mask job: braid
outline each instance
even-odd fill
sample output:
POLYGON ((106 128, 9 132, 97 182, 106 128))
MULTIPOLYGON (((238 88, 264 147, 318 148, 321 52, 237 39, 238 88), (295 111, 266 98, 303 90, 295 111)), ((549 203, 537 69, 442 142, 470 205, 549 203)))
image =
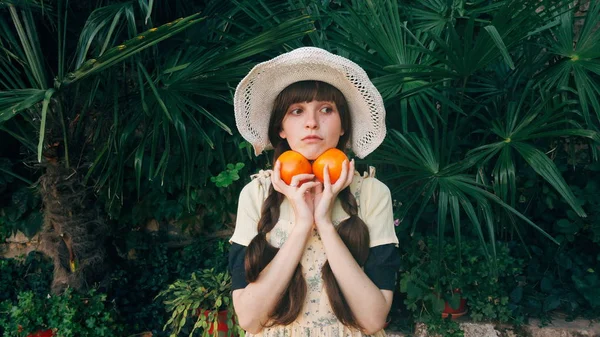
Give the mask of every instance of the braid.
POLYGON ((245 265, 246 281, 251 282, 255 282, 260 273, 276 255, 278 249, 270 245, 266 238, 266 234, 272 230, 276 223, 279 216, 280 206, 283 200, 280 194, 275 192, 271 186, 269 194, 264 203, 261 212, 261 217, 258 224, 258 233, 253 239, 247 247, 245 258, 245 265))
MULTIPOLYGON (((274 190, 273 186, 271 186, 267 197, 261 209, 261 215, 257 227, 258 233, 248 245, 247 248, 244 263, 245 267, 246 279, 249 283, 257 280, 261 271, 268 265, 275 256, 279 249, 269 244, 266 238, 267 233, 271 231, 279 220, 280 212, 280 207, 285 198, 284 195, 274 190)), ((269 316, 271 322, 268 326, 279 325, 287 325, 292 323, 298 316, 302 309, 307 290, 306 282, 302 274, 302 269, 299 263, 289 283, 289 284, 273 311, 269 316)), ((285 146, 278 146, 275 151, 274 159, 276 159, 288 143, 284 142, 285 146)))
MULTIPOLYGON (((361 267, 365 265, 369 252, 369 243, 370 241, 368 228, 364 222, 358 216, 358 206, 356 200, 348 187, 339 193, 342 209, 351 216, 339 224, 337 230, 340 237, 354 258, 361 267)), ((328 262, 322 266, 322 276, 330 303, 334 313, 340 322, 347 326, 362 329, 356 320, 347 302, 344 297, 328 262)))

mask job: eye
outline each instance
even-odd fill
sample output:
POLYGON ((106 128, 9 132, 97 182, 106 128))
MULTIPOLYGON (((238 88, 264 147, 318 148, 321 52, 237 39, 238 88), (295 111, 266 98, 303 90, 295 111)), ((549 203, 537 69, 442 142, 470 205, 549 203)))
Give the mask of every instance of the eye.
POLYGON ((298 115, 302 113, 302 109, 298 108, 294 108, 290 109, 288 113, 292 115, 298 115))
POLYGON ((334 111, 332 107, 327 106, 320 108, 320 112, 325 113, 330 113, 334 111))

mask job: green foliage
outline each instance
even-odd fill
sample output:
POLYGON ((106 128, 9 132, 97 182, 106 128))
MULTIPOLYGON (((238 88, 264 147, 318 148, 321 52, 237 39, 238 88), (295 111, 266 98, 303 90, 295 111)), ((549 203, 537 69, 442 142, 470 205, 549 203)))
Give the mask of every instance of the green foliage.
MULTIPOLYGON (((221 151, 208 151, 194 159, 194 174, 188 190, 181 189, 184 178, 180 166, 182 162, 182 153, 176 148, 170 157, 166 176, 162 179, 149 181, 142 184, 139 197, 135 181, 131 179, 126 181, 122 186, 123 202, 113 202, 104 194, 99 197, 106 206, 107 213, 118 222, 117 232, 127 231, 133 226, 139 226, 152 219, 162 222, 175 221, 182 225, 184 230, 191 229, 194 234, 211 233, 233 226, 232 219, 237 207, 239 193, 249 178, 251 172, 256 169, 258 160, 248 156, 245 147, 241 147, 241 136, 231 137, 222 132, 214 131, 214 140, 220 144, 221 151), (226 180, 235 178, 236 175, 243 178, 220 187, 208 181, 211 176, 222 176, 226 180), (233 168, 227 169, 227 159, 239 162, 233 168)), ((134 173, 134 168, 130 166, 123 168, 125 174, 131 177, 134 173)))
POLYGON ((114 270, 110 276, 110 283, 107 287, 109 298, 113 298, 119 313, 118 321, 125 326, 127 334, 134 334, 143 331, 149 331, 160 336, 162 328, 168 317, 164 304, 159 301, 153 301, 157 294, 169 284, 178 279, 187 278, 194 272, 206 268, 214 269, 217 273, 226 272, 228 243, 223 239, 204 239, 200 238, 180 249, 169 248, 169 243, 166 237, 166 233, 147 233, 134 231, 119 241, 124 245, 117 245, 118 251, 122 258, 114 259, 114 270))
MULTIPOLYGON (((522 292, 515 292, 510 295, 520 300, 519 308, 525 315, 539 317, 546 321, 551 319, 551 313, 557 310, 564 312, 571 318, 582 316, 588 318, 598 317, 600 313, 600 295, 598 291, 600 287, 600 279, 598 275, 600 256, 598 249, 589 249, 592 247, 572 247, 568 246, 558 251, 551 249, 531 246, 532 257, 527 263, 525 285, 522 292)), ((580 245, 585 243, 580 241, 580 245)))
POLYGON ((197 317, 189 334, 191 337, 198 328, 202 336, 209 336, 209 328, 213 327, 212 336, 219 336, 218 327, 218 311, 227 310, 227 323, 228 329, 227 336, 239 335, 243 336, 244 332, 233 320, 234 315, 233 303, 231 297, 231 276, 226 272, 218 273, 213 269, 204 269, 192 274, 190 279, 180 279, 169 285, 167 289, 160 292, 157 298, 164 299, 167 311, 171 313, 171 317, 166 323, 163 329, 170 329, 172 337, 177 337, 188 322, 188 318, 197 317))
POLYGON ((29 186, 31 182, 19 175, 14 170, 14 166, 10 159, 6 158, 0 158, 0 238, 2 242, 7 237, 19 231, 23 232, 26 236, 31 237, 41 228, 42 222, 42 215, 40 209, 40 198, 35 188, 29 186))
POLYGON ((210 180, 218 187, 226 187, 230 185, 235 181, 239 180, 240 176, 239 175, 239 171, 246 165, 243 163, 239 163, 233 164, 229 163, 226 167, 226 170, 221 172, 217 177, 212 176, 210 180))
POLYGON ((428 321, 441 316, 445 301, 453 307, 458 307, 458 302, 461 296, 467 300, 470 316, 474 321, 489 320, 504 322, 522 322, 523 318, 514 314, 515 301, 511 301, 510 294, 522 290, 519 280, 523 278, 523 262, 511 256, 508 246, 499 243, 496 258, 491 260, 477 241, 463 239, 460 245, 445 242, 441 245, 442 249, 438 249, 437 237, 417 237, 403 255, 403 264, 400 282, 400 291, 406 294, 405 305, 418 319, 428 321))
POLYGON ((17 230, 22 231, 26 236, 31 237, 40 230, 43 220, 40 210, 40 198, 34 189, 27 187, 21 187, 12 194, 11 199, 9 203, 0 208, 0 226, 5 236, 16 233, 17 230))
POLYGON ((434 336, 455 337, 464 337, 464 331, 460 328, 459 323, 451 318, 452 317, 443 318, 440 316, 428 316, 422 318, 422 322, 427 328, 428 335, 434 336))
POLYGON ((31 292, 36 296, 44 296, 48 294, 53 272, 53 267, 52 263, 45 255, 36 252, 32 252, 23 259, 0 259, 0 301, 10 300, 15 302, 19 293, 27 291, 31 292))
POLYGON ((110 277, 110 283, 108 287, 108 296, 114 300, 119 313, 119 321, 126 326, 126 333, 133 334, 142 331, 155 331, 159 329, 166 316, 164 306, 151 301, 163 287, 170 282, 172 275, 168 272, 176 260, 171 258, 166 243, 158 237, 135 233, 137 235, 124 239, 126 245, 118 248, 124 258, 114 259, 114 267, 110 277))
MULTIPOLYGON (((270 165, 268 156, 253 157, 251 146, 235 133, 231 102, 233 89, 254 64, 301 45, 321 46, 355 61, 365 69, 385 99, 388 139, 369 159, 400 204, 396 209, 399 233, 408 240, 403 285, 411 312, 446 334, 461 334, 455 323, 437 316, 443 298, 456 302, 456 285, 469 300, 472 318, 519 322, 525 316, 548 317, 553 310, 565 310, 571 315, 598 316, 598 262, 600 238, 600 199, 597 195, 597 139, 600 84, 598 76, 600 3, 592 1, 585 17, 576 17, 577 6, 566 0, 433 1, 206 1, 195 2, 142 0, 95 3, 58 1, 42 6, 32 1, 5 1, 0 8, 0 132, 21 145, 8 161, 0 160, 0 239, 19 229, 30 236, 40 227, 42 206, 31 182, 21 177, 12 164, 36 158, 84 171, 112 223, 110 243, 112 275, 107 291, 118 307, 120 320, 132 334, 151 329, 156 335, 168 316, 161 302, 150 302, 163 287, 206 267, 224 273, 226 246, 225 240, 203 240, 203 236, 232 228, 238 194, 252 172, 270 165), (183 249, 169 249, 163 224, 170 223, 194 235, 195 242, 183 249), (420 234, 448 237, 453 231, 456 244, 420 239, 420 234), (440 252, 456 253, 460 245, 461 263, 439 258, 440 252), (143 233, 149 220, 161 223, 159 235, 143 233), (526 243, 508 252, 503 241, 526 243)), ((48 272, 31 285, 16 280, 35 280, 31 269, 2 260, 1 286, 15 302, 18 292, 30 290, 42 295, 48 272)))
MULTIPOLYGON (((231 89, 263 53, 282 48, 288 42, 295 42, 314 29, 307 15, 290 11, 287 5, 254 8, 252 0, 229 3, 205 1, 189 5, 170 6, 162 2, 142 0, 131 2, 108 2, 97 8, 80 4, 67 6, 61 1, 40 11, 34 3, 21 2, 0 7, 2 13, 10 14, 9 20, 0 26, 0 44, 3 50, 12 50, 0 59, 0 128, 25 145, 29 155, 36 154, 38 161, 47 160, 85 171, 86 182, 92 185, 108 199, 110 209, 125 200, 126 184, 134 183, 137 199, 144 194, 145 184, 165 184, 165 176, 173 185, 167 187, 185 191, 187 212, 193 211, 190 201, 193 186, 205 186, 211 176, 207 166, 214 151, 220 156, 230 154, 221 147, 226 140, 222 133, 232 136, 233 115, 221 112, 231 111, 231 89), (39 41, 56 41, 56 45, 47 47, 43 59, 39 41), (40 21, 59 28, 56 32, 41 27, 40 21), (152 10, 154 6, 168 9, 163 11, 152 10), (168 179, 174 173, 178 179, 168 179), (76 45, 69 42, 79 40, 76 45)), ((219 185, 228 185, 227 179, 219 185)))
POLYGON ((4 336, 11 337, 22 337, 42 329, 54 329, 56 335, 65 337, 86 336, 92 337, 101 336, 121 336, 122 328, 115 323, 115 311, 111 308, 111 304, 106 301, 106 295, 98 292, 93 289, 84 294, 79 294, 69 289, 59 296, 49 295, 40 295, 30 291, 20 292, 17 302, 5 301, 0 304, 0 309, 5 315, 0 316, 0 325, 4 330, 4 336))
POLYGON ((377 0, 366 2, 352 2, 342 11, 332 13, 336 26, 332 31, 330 42, 366 68, 386 102, 389 135, 384 143, 367 161, 379 167, 380 177, 390 185, 394 198, 403 203, 399 218, 412 224, 411 234, 426 226, 428 231, 444 235, 450 226, 459 241, 466 230, 476 236, 493 257, 498 234, 503 235, 508 224, 515 231, 523 231, 521 223, 526 223, 552 241, 552 235, 530 219, 516 199, 521 176, 530 168, 550 186, 580 216, 585 217, 585 213, 552 158, 547 155, 557 140, 563 137, 597 143, 596 121, 581 117, 591 99, 578 100, 579 96, 592 97, 598 85, 596 64, 600 54, 594 53, 589 42, 598 36, 590 27, 598 25, 597 6, 591 7, 579 36, 564 32, 573 29, 572 21, 559 26, 560 19, 572 18, 576 9, 569 1, 547 0, 541 2, 517 0, 464 2, 414 1, 399 4, 394 1, 377 0), (586 59, 580 66, 564 53, 559 54, 538 46, 559 37, 567 41, 564 45, 572 49, 578 38, 585 42, 586 59), (585 90, 573 90, 585 82, 585 90), (554 80, 549 84, 548 77, 564 79, 554 80), (572 77, 574 67, 579 70, 572 77))

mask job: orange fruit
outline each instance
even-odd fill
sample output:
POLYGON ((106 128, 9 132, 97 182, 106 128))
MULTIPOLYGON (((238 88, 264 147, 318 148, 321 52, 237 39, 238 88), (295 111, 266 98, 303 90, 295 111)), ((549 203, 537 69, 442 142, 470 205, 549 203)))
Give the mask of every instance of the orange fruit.
POLYGON ((288 150, 281 154, 278 158, 281 164, 280 169, 280 173, 281 179, 289 185, 292 181, 292 177, 299 174, 311 174, 312 170, 310 162, 301 154, 297 152, 292 150, 288 150))
POLYGON ((336 148, 331 148, 323 153, 313 162, 312 166, 312 170, 315 175, 320 182, 324 183, 324 178, 323 174, 325 165, 328 165, 328 171, 330 179, 331 184, 334 184, 339 178, 341 174, 343 161, 348 159, 344 152, 336 148))

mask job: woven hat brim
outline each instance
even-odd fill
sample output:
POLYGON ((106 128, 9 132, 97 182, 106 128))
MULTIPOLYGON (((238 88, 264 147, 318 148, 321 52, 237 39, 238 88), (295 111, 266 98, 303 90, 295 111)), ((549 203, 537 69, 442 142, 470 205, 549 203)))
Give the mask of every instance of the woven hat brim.
POLYGON ((350 143, 353 151, 359 158, 363 158, 374 150, 383 142, 386 133, 385 122, 385 109, 381 95, 369 79, 363 69, 353 62, 347 59, 330 53, 322 49, 311 47, 303 47, 281 55, 269 61, 257 64, 237 86, 234 98, 234 105, 236 122, 238 129, 243 137, 253 145, 256 155, 271 147, 268 137, 268 125, 274 102, 278 94, 289 85, 298 81, 315 80, 328 83, 339 89, 346 99, 352 119, 352 132, 350 138, 350 143))

